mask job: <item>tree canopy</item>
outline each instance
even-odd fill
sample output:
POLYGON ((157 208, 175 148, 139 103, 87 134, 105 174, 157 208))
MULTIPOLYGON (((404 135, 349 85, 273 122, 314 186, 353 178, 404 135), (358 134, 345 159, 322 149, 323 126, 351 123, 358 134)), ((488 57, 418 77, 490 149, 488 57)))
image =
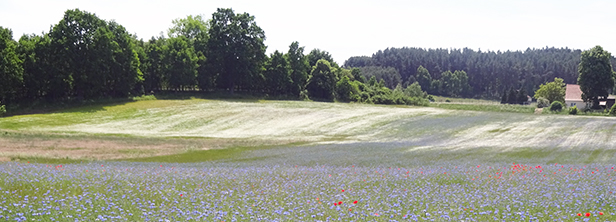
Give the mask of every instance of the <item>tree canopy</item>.
POLYGON ((15 99, 16 95, 22 90, 23 74, 23 68, 21 65, 22 62, 16 52, 16 42, 12 38, 12 31, 6 28, 0 27, 0 102, 7 100, 15 99))
MULTIPOLYGON (((438 80, 432 85, 437 86, 442 84, 441 74, 447 71, 455 72, 455 70, 465 71, 468 77, 469 90, 463 97, 468 97, 492 99, 500 99, 503 93, 511 88, 518 90, 524 89, 525 92, 535 92, 541 84, 552 80, 556 77, 563 79, 565 83, 573 84, 577 82, 578 76, 578 67, 582 50, 574 50, 566 48, 554 48, 528 49, 521 51, 484 51, 465 48, 461 49, 428 49, 403 47, 405 48, 388 48, 384 50, 380 50, 371 56, 352 57, 345 61, 344 68, 376 66, 385 67, 393 67, 399 72, 402 79, 409 83, 418 81, 424 89, 432 94, 447 95, 443 93, 432 91, 432 87, 427 87, 426 82, 419 81, 425 73, 419 73, 418 67, 422 66, 430 73, 433 81, 438 80)), ((609 61, 612 65, 616 64, 616 58, 610 57, 609 61)))
POLYGON ((211 16, 209 34, 210 37, 207 44, 205 57, 207 58, 206 66, 210 70, 202 75, 216 76, 218 88, 226 89, 232 92, 237 88, 242 89, 249 89, 257 87, 256 85, 262 82, 260 70, 266 58, 265 52, 266 48, 264 44, 265 36, 264 31, 255 23, 255 17, 247 13, 237 14, 231 9, 219 9, 211 16))
POLYGON ((566 84, 565 84, 563 79, 559 78, 554 78, 554 82, 549 82, 545 84, 541 84, 539 88, 535 93, 534 97, 537 99, 542 98, 544 98, 548 100, 550 104, 555 101, 558 101, 562 103, 565 103, 566 84))
POLYGON ((592 102, 594 108, 598 107, 600 98, 604 98, 608 96, 608 91, 614 88, 614 75, 615 75, 610 62, 611 54, 599 46, 597 46, 589 50, 582 52, 581 56, 581 60, 578 67, 579 76, 578 81, 580 88, 583 93, 582 98, 586 101, 592 102))

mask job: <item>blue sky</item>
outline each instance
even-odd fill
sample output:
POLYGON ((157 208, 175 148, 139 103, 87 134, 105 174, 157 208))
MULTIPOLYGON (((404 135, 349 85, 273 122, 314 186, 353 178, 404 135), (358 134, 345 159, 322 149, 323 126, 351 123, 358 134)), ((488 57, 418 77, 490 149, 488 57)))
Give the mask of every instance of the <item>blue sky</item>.
POLYGON ((255 16, 257 24, 264 29, 267 37, 268 53, 278 50, 286 52, 291 41, 297 41, 308 50, 318 48, 330 52, 338 63, 343 63, 349 56, 370 55, 378 50, 390 47, 456 48, 468 47, 477 50, 523 50, 527 48, 566 47, 577 49, 588 49, 599 44, 616 56, 616 1, 598 0, 577 1, 567 0, 445 0, 422 1, 384 0, 374 1, 364 0, 346 1, 324 0, 299 1, 211 0, 178 0, 172 1, 150 0, 108 0, 104 1, 86 0, 1 0, 0 5, 0 26, 12 28, 15 40, 25 33, 48 32, 50 26, 57 23, 62 17, 65 10, 76 8, 94 13, 104 20, 115 20, 140 38, 148 39, 170 28, 172 19, 201 14, 208 18, 218 8, 232 8, 238 13, 247 12, 255 16))

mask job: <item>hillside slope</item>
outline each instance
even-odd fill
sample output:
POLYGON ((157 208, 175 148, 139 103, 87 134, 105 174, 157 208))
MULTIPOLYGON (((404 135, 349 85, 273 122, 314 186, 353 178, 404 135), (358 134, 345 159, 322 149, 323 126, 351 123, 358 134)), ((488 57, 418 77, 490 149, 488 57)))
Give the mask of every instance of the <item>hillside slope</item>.
POLYGON ((67 152, 76 154, 66 155, 81 157, 90 155, 103 158, 115 158, 169 154, 190 150, 218 148, 233 146, 255 146, 271 144, 308 143, 364 143, 368 142, 393 143, 416 150, 429 149, 451 149, 492 148, 496 151, 509 151, 521 148, 555 148, 569 150, 594 150, 615 149, 616 118, 600 117, 484 112, 452 110, 424 107, 404 107, 355 104, 290 101, 260 101, 256 102, 201 100, 165 100, 143 101, 100 107, 85 107, 56 113, 15 116, 0 119, 0 129, 6 132, 39 135, 32 137, 23 135, 18 139, 0 135, 0 156, 25 155, 34 152, 42 153, 48 156, 60 156, 67 152), (94 147, 102 154, 93 154, 88 149, 94 147), (111 147, 125 153, 111 152, 111 147), (115 136, 111 141, 105 136, 115 136), (77 142, 71 137, 79 137, 77 142))

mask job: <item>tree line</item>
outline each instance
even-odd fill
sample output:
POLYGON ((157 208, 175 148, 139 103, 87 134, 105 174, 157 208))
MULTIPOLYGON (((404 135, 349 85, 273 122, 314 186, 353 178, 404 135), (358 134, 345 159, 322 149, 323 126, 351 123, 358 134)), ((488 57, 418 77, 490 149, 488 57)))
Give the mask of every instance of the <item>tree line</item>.
POLYGON ((316 48, 307 54, 298 42, 291 43, 287 52, 276 51, 270 55, 266 55, 265 32, 256 24, 255 17, 247 13, 236 13, 231 9, 219 9, 207 20, 201 15, 172 20, 173 25, 167 32, 167 36, 153 37, 146 41, 130 34, 123 26, 112 20, 106 21, 89 12, 74 9, 66 11, 62 19, 50 28, 48 33, 25 35, 15 42, 10 29, 0 27, 0 101, 5 104, 35 101, 89 100, 103 98, 118 98, 141 95, 161 90, 210 92, 218 91, 255 93, 301 99, 350 101, 371 103, 427 105, 427 94, 416 92, 418 86, 412 89, 389 87, 382 81, 377 81, 376 77, 365 78, 359 69, 348 69, 339 66, 328 52, 316 48))
MULTIPOLYGON (((362 56, 352 57, 345 61, 344 68, 359 67, 368 72, 364 75, 379 75, 386 80, 392 80, 388 85, 403 84, 410 84, 416 81, 429 93, 437 95, 469 97, 491 99, 501 99, 512 94, 512 89, 519 97, 520 91, 527 92, 531 95, 543 84, 557 77, 563 79, 564 83, 573 84, 577 83, 578 77, 578 66, 580 62, 582 51, 565 48, 556 48, 528 49, 524 51, 476 51, 468 48, 460 49, 436 49, 408 48, 404 47, 381 50, 370 56, 362 56), (451 84, 451 73, 456 70, 465 71, 468 86, 451 84)), ((612 66, 616 65, 616 60, 613 56, 609 58, 612 66)), ((461 77, 463 83, 465 77, 461 77)))

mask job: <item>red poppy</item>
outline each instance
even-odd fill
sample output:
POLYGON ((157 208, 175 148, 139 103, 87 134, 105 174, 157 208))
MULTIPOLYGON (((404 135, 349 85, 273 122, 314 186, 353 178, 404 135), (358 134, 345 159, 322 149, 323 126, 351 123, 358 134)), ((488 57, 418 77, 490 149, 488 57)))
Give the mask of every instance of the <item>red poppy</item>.
POLYGON ((585 215, 586 217, 590 217, 591 215, 591 214, 587 212, 585 215))
POLYGON ((603 212, 599 212, 599 215, 603 215, 603 212))
POLYGON ((184 194, 180 194, 180 197, 184 196, 182 195, 184 194))
POLYGON ((339 204, 337 205, 342 205, 343 202, 341 201, 337 203, 339 204))
POLYGON ((337 206, 337 203, 334 203, 334 206, 337 206))
POLYGON ((578 213, 577 216, 582 216, 582 214, 580 213, 578 213))
POLYGON ((357 200, 353 202, 353 204, 357 204, 359 202, 357 200))
POLYGON ((341 192, 345 192, 344 188, 343 190, 342 188, 341 192))

